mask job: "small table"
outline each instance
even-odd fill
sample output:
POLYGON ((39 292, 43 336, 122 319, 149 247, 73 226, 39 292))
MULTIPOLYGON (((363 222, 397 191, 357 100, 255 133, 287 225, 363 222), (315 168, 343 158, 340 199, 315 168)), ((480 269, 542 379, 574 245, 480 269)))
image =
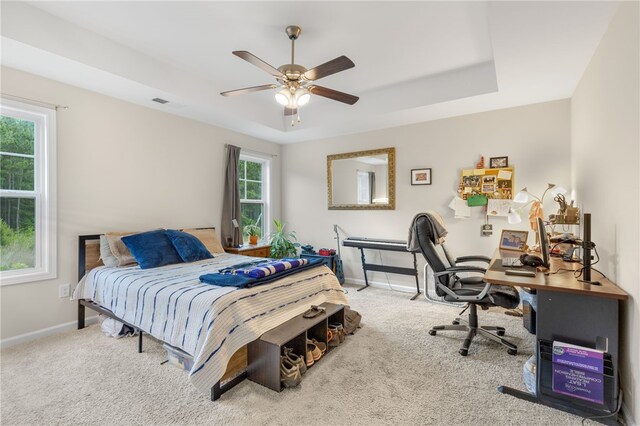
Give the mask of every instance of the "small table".
POLYGON ((270 251, 271 245, 266 242, 262 242, 262 241, 255 245, 251 245, 247 243, 239 247, 224 247, 225 252, 235 254, 253 257, 267 258, 270 257, 270 251))

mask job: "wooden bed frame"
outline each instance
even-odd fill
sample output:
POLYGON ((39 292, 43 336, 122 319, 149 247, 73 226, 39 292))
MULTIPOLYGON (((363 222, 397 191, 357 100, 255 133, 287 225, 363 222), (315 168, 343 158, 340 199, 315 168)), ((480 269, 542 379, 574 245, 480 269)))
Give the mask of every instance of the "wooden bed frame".
MULTIPOLYGON (((222 394, 229 390, 242 381, 247 377, 247 346, 244 346, 234 353, 229 361, 224 375, 211 389, 210 397, 212 401, 219 399, 222 394)), ((100 258, 100 251, 99 234, 79 236, 78 281, 82 279, 86 273, 96 267, 104 265, 100 258)), ((85 309, 88 308, 106 316, 112 318, 125 324, 134 329, 138 332, 138 353, 142 353, 143 331, 137 327, 121 319, 109 310, 87 299, 78 299, 78 311, 77 328, 81 329, 85 327, 85 309)), ((172 346, 150 335, 148 336, 154 340, 172 346)), ((214 228, 197 228, 200 229, 216 229, 214 228)))

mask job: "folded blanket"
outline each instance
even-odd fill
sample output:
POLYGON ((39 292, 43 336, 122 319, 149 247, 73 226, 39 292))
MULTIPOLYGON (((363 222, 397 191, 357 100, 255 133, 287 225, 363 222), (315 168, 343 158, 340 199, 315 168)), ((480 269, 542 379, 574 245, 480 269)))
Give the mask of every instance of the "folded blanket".
POLYGON ((420 217, 427 216, 429 219, 429 225, 430 225, 433 237, 432 242, 435 244, 441 244, 443 243, 448 232, 444 227, 444 223, 440 215, 437 212, 431 211, 424 213, 420 213, 415 216, 409 229, 407 245, 407 251, 419 251, 419 245, 416 232, 415 231, 415 223, 420 217))
POLYGON ((281 259, 277 261, 258 261, 245 263, 222 269, 217 273, 206 274, 199 277, 200 281, 204 283, 218 286, 242 288, 248 288, 268 283, 276 280, 288 275, 296 273, 309 268, 323 265, 323 259, 281 259))
POLYGON ((253 278, 262 278, 290 269, 298 268, 308 264, 310 262, 305 258, 282 258, 284 259, 268 260, 262 260, 235 265, 227 268, 222 269, 218 272, 222 274, 244 275, 253 278))
POLYGON ((201 282, 222 287, 231 287, 244 288, 249 287, 253 283, 257 281, 255 278, 248 277, 241 275, 235 275, 215 273, 208 274, 202 275, 199 278, 201 282))

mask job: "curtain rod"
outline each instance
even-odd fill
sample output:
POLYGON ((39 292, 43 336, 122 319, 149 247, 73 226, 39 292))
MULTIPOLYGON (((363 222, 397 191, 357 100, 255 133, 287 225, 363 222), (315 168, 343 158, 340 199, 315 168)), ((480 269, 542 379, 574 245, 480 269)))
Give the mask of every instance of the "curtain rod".
POLYGON ((15 100, 28 101, 26 102, 34 103, 38 104, 42 106, 52 107, 57 110, 58 108, 67 109, 70 107, 68 106, 60 105, 47 102, 19 96, 6 93, 0 93, 1 96, 9 98, 13 98, 15 100))
MULTIPOLYGON (((276 154, 267 153, 243 148, 244 147, 240 147, 242 152, 243 151, 246 152, 250 154, 254 154, 267 156, 274 157, 278 157, 278 155, 276 154)), ((229 144, 225 144, 225 148, 229 147, 231 145, 231 146, 235 146, 235 145, 229 144)))

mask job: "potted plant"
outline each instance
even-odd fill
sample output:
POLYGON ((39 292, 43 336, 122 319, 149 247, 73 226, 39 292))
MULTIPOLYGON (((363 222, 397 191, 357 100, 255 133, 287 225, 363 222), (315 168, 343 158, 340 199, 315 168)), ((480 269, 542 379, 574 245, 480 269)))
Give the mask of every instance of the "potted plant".
POLYGON ((249 224, 244 227, 244 231, 247 236, 249 236, 249 244, 252 245, 256 245, 258 241, 259 234, 261 230, 259 226, 255 224, 249 224))
POLYGON ((300 243, 296 242, 297 239, 295 231, 285 232, 285 225, 278 220, 274 220, 276 231, 271 236, 271 258, 279 258, 292 257, 297 255, 297 249, 300 245, 300 243))

